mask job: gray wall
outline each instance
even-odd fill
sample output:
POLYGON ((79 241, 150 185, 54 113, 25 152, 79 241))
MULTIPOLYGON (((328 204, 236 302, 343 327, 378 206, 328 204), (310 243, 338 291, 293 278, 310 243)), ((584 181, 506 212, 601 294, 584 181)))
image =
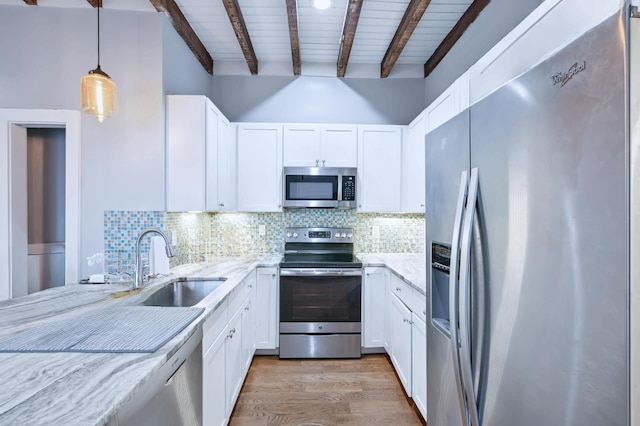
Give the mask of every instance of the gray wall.
POLYGON ((428 77, 424 80, 426 104, 428 105, 455 81, 461 75, 465 72, 479 59, 516 26, 538 6, 544 1, 542 0, 491 0, 475 21, 470 26, 457 43, 428 77))
POLYGON ((297 77, 277 76, 214 76, 212 86, 212 100, 231 121, 250 122, 301 122, 324 123, 395 124, 407 124, 426 107, 423 94, 424 82, 422 78, 414 79, 408 78, 368 79, 301 76, 297 77))
MULTIPOLYGON (((81 138, 81 277, 87 274, 86 257, 104 250, 104 210, 163 210, 165 205, 164 180, 165 160, 164 137, 164 84, 171 91, 183 90, 191 92, 199 80, 205 93, 211 81, 206 74, 204 79, 193 71, 193 62, 187 47, 174 42, 174 33, 168 32, 165 15, 154 12, 134 12, 105 9, 101 13, 101 66, 118 85, 118 115, 100 124, 93 116, 82 115, 81 138), (168 57, 176 58, 174 66, 168 66, 166 83, 163 78, 164 65, 172 63, 168 57), (176 79, 175 71, 178 67, 189 77, 184 80, 176 79), (168 42, 163 49, 163 40, 168 42)), ((0 108, 53 109, 80 110, 80 77, 97 65, 96 38, 96 10, 88 8, 22 7, 0 6, 0 108)))

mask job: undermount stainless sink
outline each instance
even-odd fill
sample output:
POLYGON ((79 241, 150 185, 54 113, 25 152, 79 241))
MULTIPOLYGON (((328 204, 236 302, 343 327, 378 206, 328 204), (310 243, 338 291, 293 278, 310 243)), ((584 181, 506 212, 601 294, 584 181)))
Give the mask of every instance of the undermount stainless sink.
POLYGON ((220 278, 179 280, 168 284, 159 289, 140 304, 147 306, 178 307, 186 307, 195 305, 220 286, 227 280, 221 276, 220 278))

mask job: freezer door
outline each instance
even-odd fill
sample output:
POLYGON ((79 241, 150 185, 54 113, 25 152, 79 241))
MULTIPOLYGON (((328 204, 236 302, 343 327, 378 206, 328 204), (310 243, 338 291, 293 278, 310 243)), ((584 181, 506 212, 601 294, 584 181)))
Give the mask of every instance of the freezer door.
POLYGON ((474 334, 475 358, 481 357, 479 393, 482 425, 500 426, 579 425, 626 425, 628 416, 627 351, 627 269, 628 216, 626 204, 627 171, 625 133, 625 55, 623 19, 616 15, 542 63, 471 107, 471 167, 479 169, 479 240, 475 241, 475 275, 475 294, 485 297, 487 310, 476 313, 475 324, 485 321, 484 332, 474 334))
POLYGON ((431 267, 432 262, 431 247, 436 243, 436 253, 444 253, 446 246, 451 247, 453 230, 460 185, 461 174, 469 169, 469 112, 466 110, 425 136, 426 224, 425 228, 427 252, 427 350, 427 423, 431 426, 455 426, 462 425, 462 419, 451 344, 448 330, 449 308, 449 280, 445 270, 431 267))

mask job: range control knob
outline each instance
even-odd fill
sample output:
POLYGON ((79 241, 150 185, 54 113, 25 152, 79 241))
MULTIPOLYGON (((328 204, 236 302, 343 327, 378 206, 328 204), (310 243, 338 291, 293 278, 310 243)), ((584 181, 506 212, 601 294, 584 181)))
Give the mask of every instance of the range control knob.
POLYGON ((342 238, 346 238, 347 236, 348 235, 344 232, 341 234, 342 238))
POLYGON ((292 234, 289 232, 287 232, 286 235, 287 238, 290 238, 292 234))
POLYGON ((293 233, 293 238, 298 238, 298 233, 296 232, 293 233))
POLYGON ((347 236, 347 238, 351 239, 353 236, 353 234, 352 233, 348 233, 347 236))

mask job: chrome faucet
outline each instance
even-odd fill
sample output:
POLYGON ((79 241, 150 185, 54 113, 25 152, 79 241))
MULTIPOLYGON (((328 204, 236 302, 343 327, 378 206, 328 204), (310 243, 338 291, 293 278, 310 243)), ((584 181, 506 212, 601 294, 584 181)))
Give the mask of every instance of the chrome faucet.
POLYGON ((142 231, 139 235, 136 242, 135 251, 136 260, 133 287, 134 289, 138 288, 142 285, 143 281, 143 277, 141 256, 141 252, 140 247, 142 238, 147 234, 153 232, 157 233, 164 238, 166 246, 165 246, 167 257, 175 257, 175 252, 171 245, 168 237, 165 232, 160 229, 156 228, 149 228, 142 231))

